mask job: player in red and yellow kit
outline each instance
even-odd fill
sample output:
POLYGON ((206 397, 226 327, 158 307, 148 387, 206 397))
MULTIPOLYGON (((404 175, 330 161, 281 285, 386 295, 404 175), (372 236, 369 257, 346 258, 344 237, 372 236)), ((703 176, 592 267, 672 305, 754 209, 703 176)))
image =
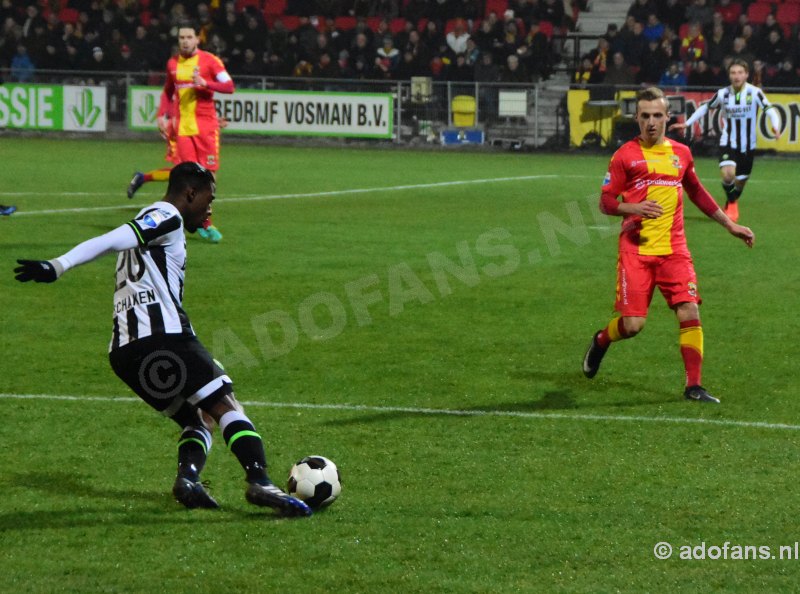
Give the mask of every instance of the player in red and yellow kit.
MULTIPOLYGON (((234 84, 222 61, 212 54, 199 49, 198 28, 191 24, 180 24, 178 31, 179 56, 171 57, 167 64, 167 77, 161 97, 157 120, 160 133, 168 144, 166 159, 173 164, 188 161, 197 162, 214 173, 219 169, 219 124, 213 99, 215 92, 229 94, 235 92, 234 84)), ((140 186, 149 181, 167 181, 171 166, 144 173, 136 172, 128 187, 128 197, 132 198, 140 186)), ((221 240, 221 233, 208 222, 198 233, 214 242, 221 240)))
POLYGON ((640 129, 640 136, 622 146, 614 155, 603 183, 600 206, 603 213, 623 217, 619 243, 616 308, 620 315, 595 334, 584 358, 583 371, 587 378, 594 377, 611 342, 633 337, 643 329, 655 286, 659 289, 676 314, 680 327, 679 342, 686 373, 685 398, 692 400, 720 403, 701 386, 703 351, 703 335, 698 306, 701 302, 694 269, 684 232, 683 209, 683 190, 702 212, 722 225, 733 235, 752 247, 755 235, 749 228, 735 224, 717 205, 696 175, 692 155, 685 145, 665 138, 666 125, 669 118, 668 103, 661 90, 651 87, 638 92, 636 119, 640 129))

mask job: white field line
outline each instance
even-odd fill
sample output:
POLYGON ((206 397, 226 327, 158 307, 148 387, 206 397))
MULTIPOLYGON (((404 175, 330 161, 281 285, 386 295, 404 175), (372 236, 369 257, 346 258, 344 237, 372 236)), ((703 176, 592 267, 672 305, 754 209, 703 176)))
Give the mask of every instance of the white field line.
MULTIPOLYGON (((265 195, 249 195, 226 197, 219 197, 219 203, 248 202, 287 199, 295 199, 378 193, 385 192, 395 192, 457 186, 498 183, 516 181, 525 181, 556 178, 561 177, 556 175, 532 175, 526 176, 505 177, 452 181, 367 188, 356 188, 318 192, 265 195)), ((125 203, 120 198, 120 203, 114 206, 84 207, 34 210, 22 210, 15 213, 14 217, 87 212, 91 212, 126 209, 140 209, 149 203, 137 204, 125 203)))
MULTIPOLYGON (((325 410, 352 412, 387 413, 401 413, 436 416, 485 417, 506 417, 526 419, 576 421, 680 424, 692 424, 755 429, 800 431, 800 425, 723 419, 688 418, 676 417, 656 417, 636 415, 604 415, 532 412, 493 410, 474 410, 438 409, 415 407, 379 406, 348 404, 315 404, 317 403, 244 401, 243 405, 253 407, 325 410)), ((141 401, 135 397, 85 396, 34 394, 18 394, 0 393, 0 400, 44 400, 59 401, 125 403, 141 401)), ((698 404, 689 404, 689 406, 698 406, 698 404)))

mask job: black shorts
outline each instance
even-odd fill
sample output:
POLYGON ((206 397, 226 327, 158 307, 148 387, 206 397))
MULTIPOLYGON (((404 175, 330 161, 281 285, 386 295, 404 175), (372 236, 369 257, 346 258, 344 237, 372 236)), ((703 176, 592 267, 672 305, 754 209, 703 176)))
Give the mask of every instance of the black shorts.
POLYGON ((197 420, 197 409, 207 409, 226 395, 233 392, 233 383, 198 339, 193 335, 163 334, 139 339, 111 351, 109 355, 111 366, 118 377, 124 382, 141 398, 153 408, 184 426, 197 420))
POLYGON ((754 151, 750 151, 742 152, 737 149, 725 146, 719 146, 719 167, 732 165, 735 166, 735 173, 736 179, 747 179, 750 175, 752 171, 754 159, 754 151))

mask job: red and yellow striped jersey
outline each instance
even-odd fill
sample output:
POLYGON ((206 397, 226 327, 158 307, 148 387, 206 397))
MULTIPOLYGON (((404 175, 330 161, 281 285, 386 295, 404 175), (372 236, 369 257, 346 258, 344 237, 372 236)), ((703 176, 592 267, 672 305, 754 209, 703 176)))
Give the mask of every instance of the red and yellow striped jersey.
POLYGON ((181 56, 174 56, 167 62, 167 78, 164 88, 159 116, 166 113, 175 120, 175 129, 178 136, 191 136, 207 134, 218 131, 217 116, 213 99, 214 93, 213 88, 198 88, 193 83, 193 75, 196 68, 199 75, 209 82, 210 87, 215 83, 231 80, 221 60, 212 54, 198 49, 195 54, 188 58, 181 56))
POLYGON ((684 187, 694 203, 710 217, 719 208, 697 178, 691 153, 688 147, 673 140, 665 139, 661 144, 646 148, 638 137, 620 147, 613 156, 602 187, 601 209, 610 214, 616 213, 618 195, 627 203, 635 203, 650 200, 657 202, 663 208, 663 214, 654 220, 632 215, 623 218, 618 249, 643 255, 659 256, 681 253, 689 254, 684 230, 683 209, 684 187))

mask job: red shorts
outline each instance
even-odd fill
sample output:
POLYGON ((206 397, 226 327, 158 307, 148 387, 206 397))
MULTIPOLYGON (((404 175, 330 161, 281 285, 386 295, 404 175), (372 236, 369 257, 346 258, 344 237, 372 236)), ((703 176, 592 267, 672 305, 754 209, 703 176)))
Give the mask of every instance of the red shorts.
POLYGON ((619 255, 617 273, 616 310, 623 316, 646 317, 655 287, 658 287, 671 308, 685 302, 702 303, 697 288, 696 274, 690 254, 676 254, 664 256, 648 256, 622 251, 619 255))
POLYGON ((176 138, 173 137, 167 140, 167 148, 165 158, 165 160, 171 163, 175 164, 179 164, 181 160, 178 154, 176 138))
POLYGON ((197 162, 206 168, 212 171, 217 171, 219 167, 219 131, 215 130, 208 134, 189 136, 176 136, 178 162, 191 161, 197 162))

